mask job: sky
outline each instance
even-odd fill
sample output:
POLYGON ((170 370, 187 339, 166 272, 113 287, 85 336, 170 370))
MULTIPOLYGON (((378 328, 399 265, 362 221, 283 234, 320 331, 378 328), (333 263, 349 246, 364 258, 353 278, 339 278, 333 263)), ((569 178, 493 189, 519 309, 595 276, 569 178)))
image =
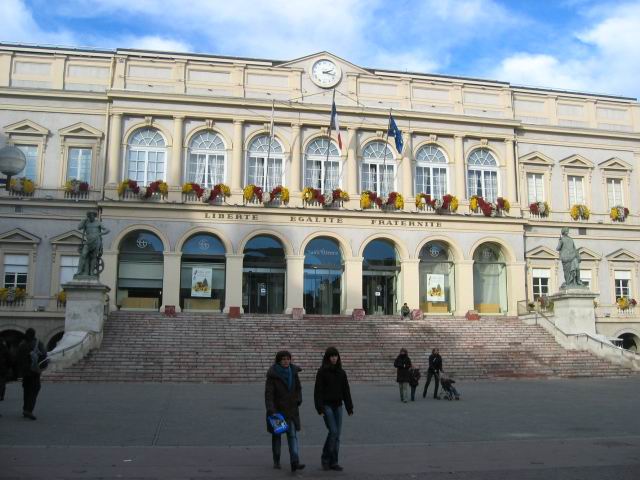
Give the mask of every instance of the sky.
POLYGON ((290 60, 325 50, 362 67, 471 77, 510 82, 511 84, 640 97, 640 1, 546 0, 527 1, 481 0, 193 0, 0 0, 0 14, 3 21, 0 42, 113 49, 132 48, 283 60, 290 60))

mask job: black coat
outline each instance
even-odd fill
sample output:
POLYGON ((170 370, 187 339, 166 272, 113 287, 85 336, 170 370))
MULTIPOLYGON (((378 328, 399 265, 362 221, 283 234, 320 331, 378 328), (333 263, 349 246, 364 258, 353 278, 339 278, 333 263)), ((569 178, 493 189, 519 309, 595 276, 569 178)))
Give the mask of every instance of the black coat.
POLYGON ((443 370, 442 361, 442 357, 438 354, 431 354, 429 357, 428 362, 429 366, 428 369, 433 372, 438 372, 443 370))
POLYGON ((37 343, 40 354, 39 353, 40 358, 46 358, 46 350, 43 344, 38 339, 34 339, 31 341, 23 340, 19 345, 16 358, 16 367, 19 373, 23 377, 28 377, 39 376, 42 374, 35 372, 33 372, 31 368, 31 353, 37 343))
POLYGON ((4 340, 0 338, 0 379, 8 379, 11 367, 12 367, 12 359, 8 348, 4 340))
POLYGON ((394 363, 394 366, 397 370, 397 382, 410 382, 410 374, 409 370, 412 365, 411 361, 408 355, 398 355, 394 363))
POLYGON ((339 365, 328 365, 324 364, 317 372, 314 393, 314 402, 316 410, 319 414, 323 412, 323 406, 328 405, 334 407, 338 407, 344 403, 346 409, 349 414, 353 413, 353 404, 346 372, 339 365))
MULTIPOLYGON (((271 366, 266 375, 265 394, 265 404, 267 413, 267 417, 275 413, 279 413, 283 415, 289 424, 293 424, 298 432, 301 428, 301 424, 299 412, 299 406, 302 402, 302 397, 301 384, 298 373, 302 369, 292 364, 289 366, 293 371, 293 377, 294 387, 290 392, 283 378, 279 376, 275 368, 275 364, 271 366)), ((267 429, 269 433, 273 433, 269 422, 267 420, 267 429)))

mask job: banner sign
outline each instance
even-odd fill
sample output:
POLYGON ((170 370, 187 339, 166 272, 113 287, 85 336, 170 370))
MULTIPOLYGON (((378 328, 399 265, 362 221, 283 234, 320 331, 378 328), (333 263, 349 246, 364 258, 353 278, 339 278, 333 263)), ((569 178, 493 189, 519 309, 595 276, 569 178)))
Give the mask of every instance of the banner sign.
POLYGON ((427 301, 436 302, 446 302, 444 287, 445 283, 445 276, 442 274, 427 274, 427 301))
POLYGON ((212 269, 208 268, 194 267, 192 270, 192 274, 191 297, 211 297, 212 269))

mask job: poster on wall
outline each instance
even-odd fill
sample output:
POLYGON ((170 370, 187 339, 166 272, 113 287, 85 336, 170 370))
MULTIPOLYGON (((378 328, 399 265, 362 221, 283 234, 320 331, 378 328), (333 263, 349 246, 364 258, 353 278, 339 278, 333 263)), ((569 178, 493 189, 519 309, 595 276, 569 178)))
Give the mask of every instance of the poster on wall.
POLYGON ((427 301, 434 302, 446 302, 444 284, 445 286, 445 276, 442 274, 427 274, 427 301))
POLYGON ((192 270, 191 297, 211 297, 212 269, 208 268, 194 267, 192 270))

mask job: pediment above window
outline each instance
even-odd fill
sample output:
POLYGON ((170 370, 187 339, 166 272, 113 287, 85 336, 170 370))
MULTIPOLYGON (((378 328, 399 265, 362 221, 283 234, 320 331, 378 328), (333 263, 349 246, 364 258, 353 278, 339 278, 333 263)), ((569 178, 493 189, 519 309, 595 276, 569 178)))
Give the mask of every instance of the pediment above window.
POLYGON ((7 244, 34 245, 34 246, 40 243, 40 238, 37 237, 21 229, 17 228, 1 234, 0 235, 0 244, 7 244))
POLYGON ((79 231, 73 230, 56 236, 51 239, 49 243, 56 245, 71 245, 76 246, 82 244, 82 235, 79 231))
POLYGON ((549 157, 539 152, 532 152, 519 158, 519 162, 522 164, 544 166, 553 166, 555 162, 549 157))
POLYGON ((558 257, 558 252, 548 247, 544 246, 539 246, 525 253, 525 259, 548 260, 556 260, 558 257))
POLYGON ((8 125, 4 127, 5 134, 10 137, 13 135, 22 135, 45 136, 49 135, 49 130, 46 128, 30 120, 23 120, 13 124, 8 125))
POLYGON ((576 168, 591 169, 595 167, 594 163, 584 157, 580 155, 576 154, 566 158, 560 161, 559 164, 564 167, 576 168))
POLYGON ((619 249, 606 256, 609 261, 624 262, 634 262, 640 259, 637 255, 625 249, 619 249))
POLYGON ((633 167, 628 163, 616 157, 614 157, 602 162, 598 165, 601 169, 617 171, 622 172, 629 172, 633 170, 633 167))
POLYGON ((601 255, 600 255, 593 251, 587 248, 583 247, 582 247, 578 249, 581 261, 598 261, 602 259, 601 255))
POLYGON ((103 134, 101 131, 85 123, 80 122, 61 129, 58 132, 61 137, 71 137, 94 138, 102 138, 103 134))

